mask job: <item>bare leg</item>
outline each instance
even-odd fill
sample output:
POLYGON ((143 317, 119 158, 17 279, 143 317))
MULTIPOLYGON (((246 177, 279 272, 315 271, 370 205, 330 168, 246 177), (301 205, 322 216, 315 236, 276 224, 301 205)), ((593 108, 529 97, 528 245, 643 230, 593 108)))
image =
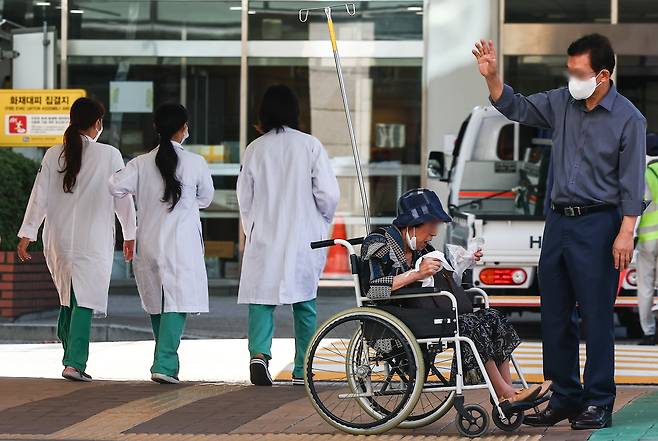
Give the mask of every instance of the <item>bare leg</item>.
POLYGON ((516 391, 506 380, 501 374, 501 372, 498 367, 493 360, 490 360, 485 363, 485 369, 490 379, 495 391, 499 398, 510 398, 515 396, 516 391))
POLYGON ((498 370, 499 370, 502 377, 509 386, 512 386, 512 379, 510 371, 510 361, 506 359, 503 363, 498 366, 498 370))

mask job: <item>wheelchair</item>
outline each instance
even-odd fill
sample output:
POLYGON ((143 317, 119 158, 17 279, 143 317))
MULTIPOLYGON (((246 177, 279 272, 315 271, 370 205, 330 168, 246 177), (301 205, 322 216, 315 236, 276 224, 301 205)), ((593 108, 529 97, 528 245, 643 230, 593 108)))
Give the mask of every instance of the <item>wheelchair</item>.
MULTIPOLYGON (((454 407, 456 411, 455 424, 460 434, 467 437, 480 437, 489 431, 490 419, 486 410, 478 404, 465 404, 464 390, 488 389, 493 407, 491 418, 496 426, 505 432, 513 432, 522 425, 525 411, 538 406, 548 400, 547 396, 532 403, 525 403, 503 410, 484 367, 483 362, 472 340, 459 335, 457 301, 452 293, 431 288, 404 288, 396 291, 391 298, 376 300, 368 299, 361 290, 360 271, 362 263, 353 246, 363 243, 363 238, 345 240, 339 239, 314 242, 310 246, 315 249, 337 245, 347 248, 354 282, 357 307, 337 313, 319 327, 312 339, 305 357, 305 387, 314 408, 330 425, 344 432, 357 435, 381 434, 394 428, 414 429, 434 423, 454 407), (452 310, 438 317, 428 314, 437 333, 428 337, 417 338, 412 331, 412 321, 381 304, 383 300, 415 298, 424 296, 444 296, 452 302, 452 310), (461 348, 465 345, 470 347, 478 363, 482 381, 466 385, 463 374, 461 348)), ((488 294, 478 288, 471 288, 466 291, 473 298, 475 308, 489 308, 488 294)), ((511 361, 524 387, 528 385, 516 360, 512 357, 511 361)))

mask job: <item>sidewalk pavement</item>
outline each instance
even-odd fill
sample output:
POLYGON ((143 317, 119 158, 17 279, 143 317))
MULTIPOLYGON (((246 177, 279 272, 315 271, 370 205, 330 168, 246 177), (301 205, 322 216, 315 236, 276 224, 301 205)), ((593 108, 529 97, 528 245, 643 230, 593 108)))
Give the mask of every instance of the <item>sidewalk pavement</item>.
MULTIPOLYGON (((91 383, 73 383, 60 379, 62 350, 60 344, 18 345, 0 345, 0 439, 134 441, 143 440, 236 440, 267 439, 276 440, 337 439, 354 440, 354 436, 339 433, 321 419, 310 404, 304 388, 291 386, 281 380, 272 388, 248 387, 248 353, 245 340, 183 340, 180 351, 183 383, 175 386, 154 384, 148 381, 153 345, 152 341, 93 343, 88 371, 97 380, 91 383)), ((591 439, 597 441, 658 440, 658 388, 643 386, 620 386, 616 403, 615 426, 596 432, 591 439)), ((523 427, 512 435, 493 428, 486 439, 525 441, 575 441, 588 439, 590 432, 572 431, 565 422, 549 430, 523 427)), ((412 431, 395 430, 376 438, 383 441, 426 439, 441 441, 461 439, 454 425, 454 410, 431 426, 412 431)), ((271 373, 279 380, 289 378, 294 349, 293 339, 274 339, 271 373)), ((482 391, 466 392, 466 403, 479 403, 490 411, 489 397, 482 391)))
MULTIPOLYGON (((86 384, 52 379, 0 378, 0 440, 99 440, 103 441, 244 440, 354 440, 358 437, 339 433, 320 418, 309 403, 304 388, 284 385, 267 388, 225 383, 185 383, 173 386, 142 382, 97 381, 86 384)), ((517 433, 509 434, 495 428, 484 439, 526 441, 572 441, 589 439, 590 431, 571 431, 567 424, 561 424, 548 430, 523 426, 517 433)), ((377 437, 378 440, 421 440, 452 441, 460 439, 453 424, 454 410, 449 415, 427 427, 412 431, 395 430, 377 437)), ((652 424, 657 422, 658 412, 654 406, 643 413, 644 432, 626 414, 635 414, 632 404, 622 410, 613 436, 596 436, 593 440, 640 440, 644 433, 656 434, 652 424), (626 425, 635 428, 631 438, 624 433, 626 425)), ((621 408, 634 400, 655 403, 658 399, 657 393, 647 394, 647 388, 625 387, 620 390, 616 408, 621 408)), ((480 391, 467 394, 467 401, 479 403, 489 409, 488 397, 480 391)))

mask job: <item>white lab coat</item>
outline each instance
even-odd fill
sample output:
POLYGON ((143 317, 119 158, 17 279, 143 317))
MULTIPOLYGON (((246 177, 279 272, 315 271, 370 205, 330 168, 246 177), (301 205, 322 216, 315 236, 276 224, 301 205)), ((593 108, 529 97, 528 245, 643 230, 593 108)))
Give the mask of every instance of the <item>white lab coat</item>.
POLYGON ((182 182, 182 195, 173 211, 169 211, 171 202, 162 202, 165 187, 163 179, 155 163, 157 148, 130 161, 125 169, 112 176, 109 181, 110 192, 117 197, 135 195, 137 207, 137 241, 133 265, 137 284, 143 307, 149 314, 161 314, 164 294, 164 312, 184 312, 189 313, 208 312, 208 287, 199 209, 208 207, 213 200, 214 188, 209 168, 203 157, 187 151, 178 143, 171 141, 178 155, 177 177, 182 182))
POLYGON ((123 199, 113 198, 107 191, 107 181, 113 173, 124 168, 124 163, 120 152, 112 146, 95 142, 87 136, 83 136, 83 151, 81 167, 72 193, 65 193, 63 189, 63 170, 62 145, 57 145, 47 150, 36 178, 21 227, 18 236, 36 240, 39 227, 45 221, 43 232, 44 253, 62 304, 70 307, 70 292, 72 283, 78 306, 92 309, 97 313, 106 314, 109 287, 115 244, 115 212, 119 219, 125 240, 135 240, 135 210, 132 198, 123 199))
POLYGON ((310 242, 326 239, 340 196, 337 181, 326 152, 319 140, 308 134, 286 127, 282 132, 271 131, 255 140, 247 147, 242 168, 237 183, 237 193, 242 222, 246 237, 238 299, 239 303, 276 305, 296 303, 315 299, 319 279, 326 260, 326 250, 311 250, 310 242))

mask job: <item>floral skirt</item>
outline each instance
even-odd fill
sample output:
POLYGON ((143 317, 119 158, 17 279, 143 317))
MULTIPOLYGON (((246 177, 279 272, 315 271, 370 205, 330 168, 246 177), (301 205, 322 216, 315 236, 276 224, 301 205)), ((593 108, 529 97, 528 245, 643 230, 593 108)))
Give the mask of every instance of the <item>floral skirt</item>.
MULTIPOLYGON (((461 336, 470 338, 474 343, 483 363, 493 359, 497 366, 510 359, 513 352, 519 345, 521 341, 514 328, 505 316, 495 309, 483 309, 472 313, 466 313, 459 316, 459 330, 461 336)), ((466 383, 478 383, 483 381, 477 361, 469 345, 462 343, 461 348, 463 370, 466 383)), ((453 358, 451 378, 455 378, 456 370, 456 360, 453 358)))

